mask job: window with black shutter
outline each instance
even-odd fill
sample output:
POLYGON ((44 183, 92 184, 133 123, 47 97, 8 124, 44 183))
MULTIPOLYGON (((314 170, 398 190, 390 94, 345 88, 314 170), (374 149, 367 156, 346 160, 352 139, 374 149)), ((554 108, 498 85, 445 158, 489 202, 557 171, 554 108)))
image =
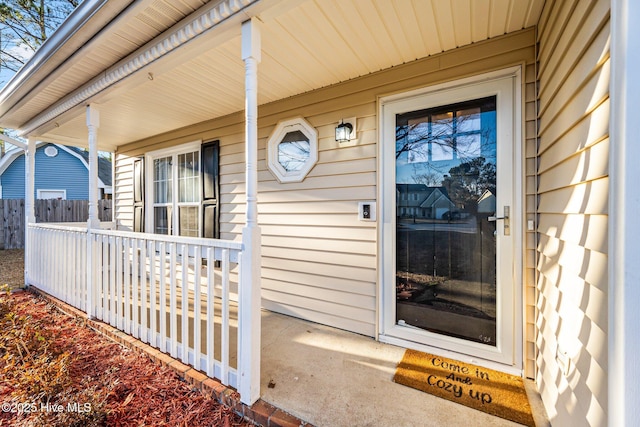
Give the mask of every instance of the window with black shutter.
POLYGON ((136 159, 133 166, 134 182, 134 231, 145 232, 145 217, 147 221, 146 231, 162 234, 196 237, 219 238, 220 234, 219 219, 219 141, 211 141, 200 145, 192 143, 148 153, 145 158, 148 166, 147 190, 145 195, 145 177, 144 158, 136 159), (150 211, 145 214, 145 196, 150 211))

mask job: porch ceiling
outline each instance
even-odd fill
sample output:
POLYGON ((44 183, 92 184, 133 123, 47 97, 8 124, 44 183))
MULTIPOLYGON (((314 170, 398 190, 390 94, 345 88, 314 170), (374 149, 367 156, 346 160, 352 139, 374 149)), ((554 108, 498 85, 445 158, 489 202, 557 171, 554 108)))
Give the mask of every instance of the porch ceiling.
POLYGON ((171 29, 173 25, 201 8, 212 7, 206 0, 143 0, 130 4, 127 15, 121 15, 97 33, 93 40, 80 49, 17 103, 0 107, 0 126, 20 128, 44 140, 79 146, 86 146, 87 132, 83 106, 90 102, 99 104, 101 119, 98 142, 101 150, 111 150, 120 145, 207 120, 240 111, 244 108, 244 66, 240 57, 240 22, 256 14, 262 22, 262 61, 259 67, 259 104, 264 104, 361 76, 448 50, 536 25, 545 0, 401 0, 260 0, 238 13, 235 20, 229 19, 163 58, 152 62, 123 80, 115 83, 75 106, 44 121, 34 120, 43 112, 78 93, 79 89, 104 75, 113 65, 171 29))

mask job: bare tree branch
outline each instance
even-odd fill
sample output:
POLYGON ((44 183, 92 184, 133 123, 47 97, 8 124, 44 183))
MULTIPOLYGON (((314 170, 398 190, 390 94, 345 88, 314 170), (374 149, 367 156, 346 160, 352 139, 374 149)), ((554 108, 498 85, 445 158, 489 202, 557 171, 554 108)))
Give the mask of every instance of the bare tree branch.
POLYGON ((0 67, 13 72, 17 71, 61 24, 80 2, 79 0, 12 0, 0 2, 0 67))

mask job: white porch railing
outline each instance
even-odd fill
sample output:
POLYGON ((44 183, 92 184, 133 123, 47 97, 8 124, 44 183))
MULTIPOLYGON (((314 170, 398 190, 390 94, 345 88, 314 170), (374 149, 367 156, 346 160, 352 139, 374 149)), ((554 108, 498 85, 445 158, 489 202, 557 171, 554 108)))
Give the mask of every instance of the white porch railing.
POLYGON ((190 238, 108 230, 88 230, 84 227, 48 224, 30 224, 27 260, 27 281, 57 298, 180 360, 238 390, 243 398, 242 384, 238 379, 239 364, 259 355, 241 355, 239 345, 241 334, 251 332, 239 330, 237 296, 239 287, 231 278, 237 278, 241 267, 243 243, 213 239, 190 238))

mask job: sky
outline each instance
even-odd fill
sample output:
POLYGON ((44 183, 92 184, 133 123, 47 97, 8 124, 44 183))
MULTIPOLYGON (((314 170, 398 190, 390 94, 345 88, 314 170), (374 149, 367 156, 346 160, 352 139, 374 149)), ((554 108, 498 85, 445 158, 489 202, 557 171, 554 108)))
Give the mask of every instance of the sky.
MULTIPOLYGON (((33 56, 35 52, 27 48, 16 43, 12 48, 7 49, 7 53, 13 56, 23 58, 25 65, 29 59, 33 56)), ((4 88, 14 76, 17 73, 5 67, 0 67, 0 90, 4 88)), ((11 137, 14 138, 25 141, 24 138, 20 138, 14 133, 9 130, 5 130, 5 133, 11 137)), ((5 142, 5 151, 17 148, 11 144, 5 142)))
MULTIPOLYGON (((33 56, 34 52, 28 49, 23 47, 16 46, 8 50, 8 54, 9 53, 14 56, 24 58, 25 62, 33 56)), ((3 88, 15 74, 16 73, 6 68, 2 67, 0 70, 0 88, 3 88)))

